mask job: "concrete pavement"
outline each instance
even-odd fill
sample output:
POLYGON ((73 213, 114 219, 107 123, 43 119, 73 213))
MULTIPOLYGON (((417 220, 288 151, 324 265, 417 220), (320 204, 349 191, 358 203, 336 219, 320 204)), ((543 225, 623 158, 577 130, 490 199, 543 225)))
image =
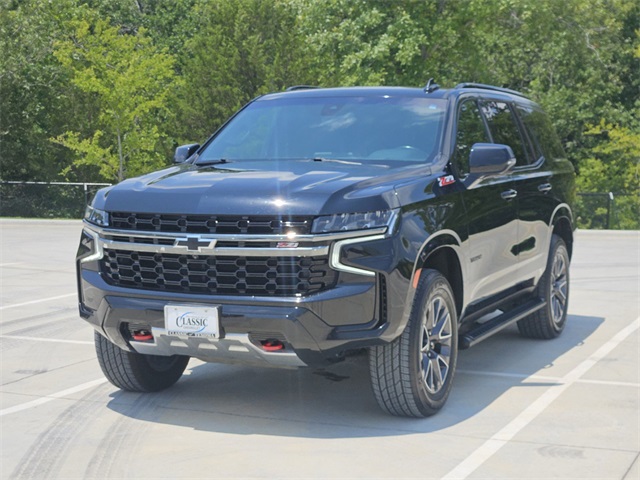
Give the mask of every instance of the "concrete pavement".
POLYGON ((577 232, 574 258, 568 324, 562 336, 549 342, 521 338, 513 327, 460 354, 457 376, 448 404, 437 416, 422 420, 395 418, 384 414, 376 405, 369 383, 366 356, 360 355, 325 370, 280 370, 209 364, 192 360, 184 377, 171 389, 153 395, 121 392, 104 380, 93 350, 92 331, 76 314, 74 259, 81 222, 0 219, 1 252, 0 263, 0 444, 1 478, 387 478, 391 479, 430 478, 524 478, 639 479, 640 429, 640 238, 638 232, 577 232))

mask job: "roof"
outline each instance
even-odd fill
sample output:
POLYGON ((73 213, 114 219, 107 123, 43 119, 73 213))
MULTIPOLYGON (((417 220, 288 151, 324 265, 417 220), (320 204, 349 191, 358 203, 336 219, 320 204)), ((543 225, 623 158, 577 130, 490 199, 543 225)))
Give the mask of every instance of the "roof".
POLYGON ((324 97, 329 96, 338 97, 343 96, 347 97, 356 96, 381 96, 385 95, 415 97, 444 98, 449 90, 441 89, 435 91, 431 93, 425 93, 422 88, 400 87, 386 87, 382 86, 370 87, 359 87, 314 88, 308 87, 304 88, 300 87, 288 91, 272 93, 266 95, 260 98, 279 98, 284 96, 289 97, 295 96, 304 97, 324 97))
POLYGON ((259 98, 266 100, 287 97, 318 98, 322 97, 380 96, 388 95, 396 97, 402 96, 411 97, 421 97, 446 99, 450 97, 472 92, 476 93, 491 94, 495 96, 529 100, 522 93, 505 88, 482 84, 472 83, 461 83, 450 89, 440 88, 431 92, 425 92, 424 88, 388 86, 364 86, 323 88, 308 86, 298 86, 290 87, 287 91, 271 93, 259 98))

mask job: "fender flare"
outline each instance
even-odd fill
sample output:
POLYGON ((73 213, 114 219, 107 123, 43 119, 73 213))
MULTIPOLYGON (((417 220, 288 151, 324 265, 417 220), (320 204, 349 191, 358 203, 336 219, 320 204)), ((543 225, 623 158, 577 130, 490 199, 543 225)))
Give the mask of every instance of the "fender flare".
POLYGON ((573 218, 573 213, 570 206, 566 203, 561 203, 557 205, 552 214, 549 222, 549 226, 553 226, 562 218, 566 218, 569 222, 573 231, 575 228, 573 218))
MULTIPOLYGON (((549 221, 549 226, 552 232, 561 220, 566 220, 569 225, 569 232, 571 236, 571 240, 573 243, 573 233, 576 227, 575 227, 572 209, 567 203, 559 203, 556 207, 552 213, 551 217, 549 221)), ((547 251, 550 247, 551 239, 552 235, 550 233, 548 241, 548 245, 546 245, 547 251)), ((571 256, 572 249, 571 245, 567 245, 569 249, 571 256)))
MULTIPOLYGON (((460 266, 462 278, 464 279, 466 274, 465 264, 462 260, 463 256, 461 253, 462 245, 462 241, 459 236, 455 231, 446 229, 439 231, 433 235, 429 235, 421 246, 418 254, 414 263, 410 284, 405 301, 405 306, 399 332, 402 332, 408 323, 412 308, 413 301, 422 268, 422 266, 433 253, 443 248, 451 248, 456 255, 460 266)), ((460 299, 463 303, 465 299, 460 299)))

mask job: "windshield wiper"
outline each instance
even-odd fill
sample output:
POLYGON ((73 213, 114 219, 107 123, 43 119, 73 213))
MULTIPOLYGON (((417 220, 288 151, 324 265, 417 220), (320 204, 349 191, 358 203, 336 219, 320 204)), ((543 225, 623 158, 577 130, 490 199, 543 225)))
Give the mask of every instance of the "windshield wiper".
POLYGON ((219 158, 221 159, 214 159, 210 160, 198 161, 197 160, 196 165, 201 166, 213 165, 230 163, 228 159, 223 158, 219 158))
POLYGON ((363 163, 344 160, 330 158, 320 157, 314 157, 312 160, 316 162, 328 162, 345 164, 354 165, 363 165, 361 164, 363 163))

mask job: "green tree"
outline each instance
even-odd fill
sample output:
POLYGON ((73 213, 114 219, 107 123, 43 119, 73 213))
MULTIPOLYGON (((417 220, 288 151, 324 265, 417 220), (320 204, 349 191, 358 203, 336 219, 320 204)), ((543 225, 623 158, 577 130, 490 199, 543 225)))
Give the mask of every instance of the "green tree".
POLYGON ((100 109, 91 132, 67 131, 53 140, 71 149, 76 155, 74 166, 98 166, 100 174, 106 180, 122 180, 127 176, 138 175, 160 167, 165 163, 166 155, 162 148, 162 141, 166 136, 162 129, 163 119, 167 114, 167 97, 177 83, 173 57, 155 47, 143 28, 132 34, 125 34, 105 20, 90 16, 86 18, 71 21, 71 38, 56 42, 54 55, 69 72, 73 85, 80 91, 91 96, 97 103, 100 109))
POLYGON ((290 5, 297 13, 301 30, 305 36, 305 56, 309 64, 309 69, 315 76, 315 83, 324 86, 359 85, 421 85, 435 72, 429 72, 427 61, 430 54, 433 27, 437 16, 438 7, 436 1, 412 2, 349 0, 291 0, 290 5))
POLYGON ((66 94, 69 80, 65 70, 52 55, 54 41, 62 36, 64 22, 75 14, 76 8, 71 0, 61 0, 54 2, 32 1, 13 2, 0 0, 0 107, 0 177, 4 180, 55 180, 60 170, 69 164, 68 153, 65 149, 50 142, 49 137, 60 133, 74 122, 74 104, 66 94))
MULTIPOLYGON (((202 140, 244 103, 257 95, 296 84, 328 86, 371 84, 421 86, 431 77, 446 88, 467 80, 519 89, 543 105, 554 121, 569 156, 578 169, 580 190, 625 193, 637 204, 637 152, 633 146, 640 128, 640 3, 627 0, 404 0, 0 0, 0 174, 3 179, 52 180, 62 172, 67 178, 80 180, 115 179, 142 173, 161 166, 176 143, 202 140)), ((626 208, 618 212, 619 225, 636 225, 638 209, 626 208)))
POLYGON ((584 135, 589 144, 579 165, 578 189, 583 192, 592 193, 612 193, 614 200, 614 213, 603 203, 588 210, 585 205, 590 197, 582 198, 579 207, 582 214, 578 220, 581 227, 591 228, 599 226, 595 220, 608 214, 614 222, 609 226, 625 229, 640 229, 640 74, 640 5, 628 9, 620 19, 622 26, 616 48, 612 55, 615 60, 616 69, 620 72, 617 95, 609 97, 611 102, 616 100, 619 106, 617 111, 604 112, 599 123, 586 125, 584 135))
POLYGON ((640 192, 640 128, 633 129, 618 125, 608 124, 603 120, 597 125, 590 128, 585 134, 603 136, 606 140, 594 147, 591 152, 598 157, 590 157, 581 164, 581 175, 578 183, 584 192, 623 192, 636 193, 640 192))
POLYGON ((586 228, 602 228, 602 222, 596 221, 608 215, 613 218, 610 227, 625 229, 640 229, 640 127, 631 128, 607 123, 603 120, 600 124, 592 126, 585 134, 602 138, 600 143, 590 150, 591 156, 582 161, 578 181, 578 189, 582 192, 603 194, 598 203, 589 206, 587 202, 593 197, 581 198, 579 204, 579 226, 586 228), (612 213, 607 205, 609 192, 613 197, 615 211, 612 213))
MULTIPOLYGON (((511 0, 428 0, 421 2, 346 0, 291 0, 291 5, 297 10, 301 28, 307 39, 308 58, 319 83, 327 85, 379 84, 419 86, 432 76, 442 85, 451 86, 463 81, 492 84, 520 90, 542 104, 553 120, 569 157, 580 172, 579 189, 609 192, 617 187, 635 195, 630 197, 637 203, 637 185, 628 180, 623 187, 618 180, 637 171, 637 156, 625 138, 635 140, 639 124, 640 64, 633 51, 638 48, 636 32, 640 27, 640 3, 626 0, 539 0, 534 3, 511 0), (608 119, 602 126, 610 135, 601 135, 596 127, 602 119, 608 119)), ((621 225, 638 225, 638 209, 627 208, 620 212, 621 225)))
POLYGON ((153 40, 154 44, 162 48, 167 48, 170 53, 177 57, 181 55, 184 44, 194 34, 196 23, 193 17, 195 0, 84 0, 93 9, 98 12, 101 17, 108 18, 111 24, 119 27, 122 33, 134 34, 142 27, 146 29, 147 33, 153 40))
POLYGON ((296 25, 296 13, 280 0, 203 0, 195 4, 194 14, 196 33, 184 46, 180 69, 185 79, 176 101, 177 114, 180 120, 177 125, 178 136, 186 142, 204 139, 242 105, 256 96, 267 92, 281 90, 290 85, 307 83, 313 79, 305 68, 305 59, 302 53, 305 40, 296 25))

